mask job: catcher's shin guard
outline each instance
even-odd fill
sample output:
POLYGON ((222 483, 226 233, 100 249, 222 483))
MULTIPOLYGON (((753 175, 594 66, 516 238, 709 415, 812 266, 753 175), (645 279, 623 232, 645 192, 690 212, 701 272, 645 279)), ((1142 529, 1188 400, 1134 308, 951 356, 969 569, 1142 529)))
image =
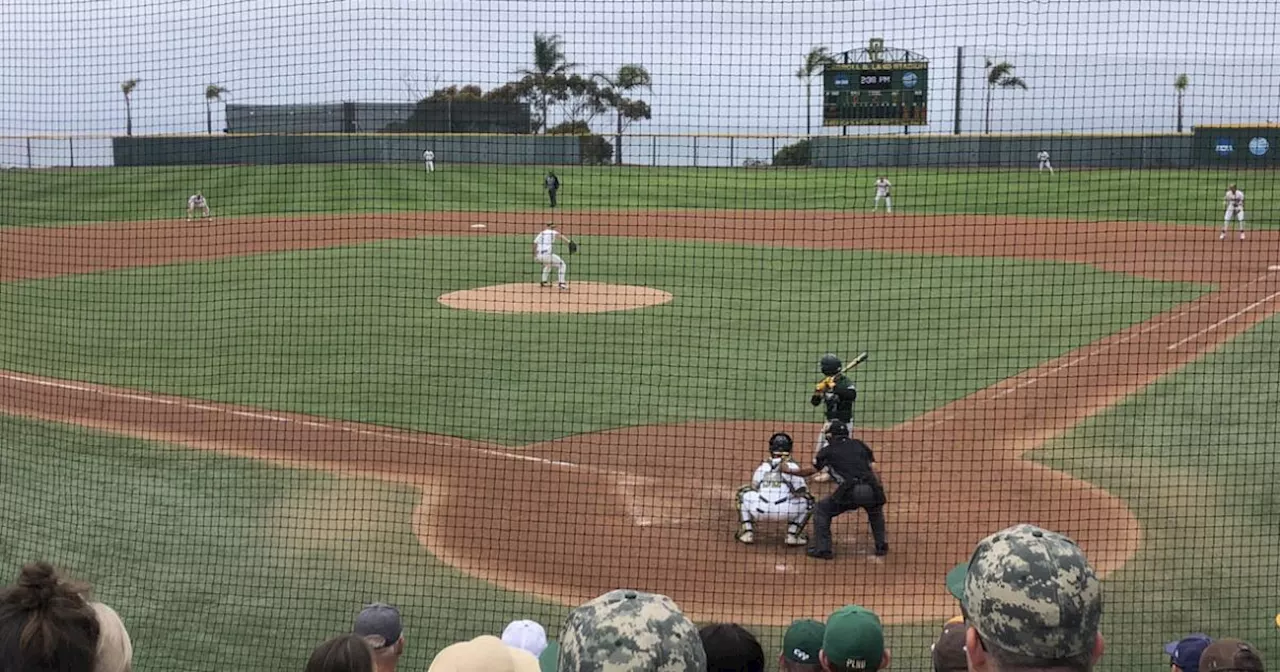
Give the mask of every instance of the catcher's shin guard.
POLYGON ((806 508, 803 514, 790 521, 789 533, 796 534, 804 530, 812 516, 815 507, 816 501, 812 494, 804 492, 802 496, 806 503, 806 508))
POLYGON ((749 492, 753 492, 754 488, 749 484, 740 488, 735 495, 735 507, 739 514, 740 520, 747 530, 750 530, 751 523, 753 522, 753 517, 744 504, 745 495, 749 492))

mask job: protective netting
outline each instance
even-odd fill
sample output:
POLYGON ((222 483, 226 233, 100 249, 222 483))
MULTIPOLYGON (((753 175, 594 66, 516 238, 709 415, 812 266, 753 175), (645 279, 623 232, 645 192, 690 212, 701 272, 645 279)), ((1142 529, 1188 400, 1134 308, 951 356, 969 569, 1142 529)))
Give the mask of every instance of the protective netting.
MULTIPOLYGON (((931 646, 962 607, 945 580, 989 533, 1027 522, 1074 538, 1103 582, 1104 670, 1166 666, 1165 643, 1195 632, 1250 641, 1267 659, 1277 651, 1280 521, 1274 490, 1280 397, 1280 243, 1270 211, 1276 198, 1277 5, 1264 2, 623 2, 114 2, 9 0, 0 29, 0 567, 6 583, 28 562, 44 559, 90 584, 128 627, 137 670, 302 669, 316 644, 350 629, 366 603, 395 604, 406 643, 401 669, 425 669, 443 648, 530 618, 553 640, 600 637, 608 618, 571 609, 616 588, 668 595, 695 626, 737 622, 759 639, 766 669, 803 664, 787 626, 855 603, 878 614, 895 669, 932 670, 931 646), (861 445, 838 441, 821 454, 837 477, 786 475, 785 447, 799 469, 814 463, 828 418, 846 420, 877 462, 871 477, 861 445), (835 512, 826 560, 818 527, 835 512)), ((1092 641, 1088 580, 1004 545, 1005 574, 975 559, 965 612, 990 647, 1092 641)), ((875 635, 861 612, 844 611, 830 632, 831 672, 857 668, 875 635)), ((757 669, 739 632, 706 630, 707 669, 757 669)), ((616 649, 681 627, 631 621, 601 646, 616 649)), ((360 632, 396 639, 396 617, 374 609, 360 632)), ((643 653, 614 653, 620 669, 645 669, 643 653)))

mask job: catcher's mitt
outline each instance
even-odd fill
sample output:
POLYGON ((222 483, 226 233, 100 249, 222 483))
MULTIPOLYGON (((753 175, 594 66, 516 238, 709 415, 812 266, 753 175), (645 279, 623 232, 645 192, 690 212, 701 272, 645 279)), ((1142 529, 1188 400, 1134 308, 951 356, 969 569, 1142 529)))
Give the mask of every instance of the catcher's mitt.
POLYGON ((570 254, 574 254, 578 252, 579 248, 579 243, 571 241, 568 245, 568 250, 570 254))

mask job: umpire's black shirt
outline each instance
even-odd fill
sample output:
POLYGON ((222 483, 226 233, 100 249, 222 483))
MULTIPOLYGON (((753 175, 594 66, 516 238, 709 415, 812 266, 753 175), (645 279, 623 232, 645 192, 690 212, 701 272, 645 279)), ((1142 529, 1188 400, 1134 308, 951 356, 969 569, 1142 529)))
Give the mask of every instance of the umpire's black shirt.
POLYGON ((814 459, 814 467, 820 470, 829 467, 834 481, 841 487, 864 483, 871 485, 876 491, 878 497, 882 497, 882 488, 872 468, 874 455, 870 447, 862 441, 845 437, 832 437, 826 446, 819 450, 814 459))

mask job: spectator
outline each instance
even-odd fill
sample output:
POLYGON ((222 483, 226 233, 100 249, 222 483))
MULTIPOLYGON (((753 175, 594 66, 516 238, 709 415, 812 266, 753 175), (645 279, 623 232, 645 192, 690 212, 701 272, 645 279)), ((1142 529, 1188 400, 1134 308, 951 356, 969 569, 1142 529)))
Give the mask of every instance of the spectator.
POLYGON ((93 672, 100 630, 97 614, 84 597, 90 592, 87 584, 62 578, 49 563, 37 562, 24 565, 15 583, 0 590, 0 671, 43 672, 93 672))
POLYGON ((1169 655, 1172 672, 1198 672, 1201 656, 1205 648, 1212 643, 1211 638, 1202 633, 1193 633, 1177 641, 1166 644, 1165 653, 1169 655))
POLYGON ((305 672, 373 672, 374 668, 373 650, 363 637, 353 633, 346 633, 331 638, 314 649, 305 668, 305 672))
POLYGON ((375 665, 377 672, 394 672, 405 648, 402 622, 400 612, 393 606, 381 603, 375 603, 366 606, 356 617, 353 627, 353 633, 364 638, 373 652, 375 665))
POLYGON ((1102 585, 1081 549, 1068 537, 1025 523, 1006 528, 980 541, 972 554, 966 571, 962 608, 968 628, 964 647, 971 672, 1010 672, 1018 670, 1055 670, 1089 672, 1104 653, 1104 641, 1099 629, 1103 606, 1102 585))
POLYGON ((501 638, 503 642, 509 646, 529 652, 536 658, 540 656, 548 645, 546 633, 542 625, 532 620, 519 620, 509 623, 504 629, 501 638))
POLYGON ((538 658, 540 672, 558 672, 559 647, 557 643, 553 641, 548 643, 547 647, 538 658))
POLYGON ((644 672, 706 672, 707 660, 697 628, 667 596, 631 590, 614 590, 585 603, 570 613, 558 637, 560 652, 557 667, 560 672, 644 672))
POLYGON ((965 641, 967 626, 961 616, 949 620, 945 623, 941 634, 931 648, 932 669, 936 672, 968 672, 965 650, 965 641))
POLYGON ((440 651, 429 666, 428 672, 539 672, 538 660, 526 651, 507 646, 497 637, 485 635, 466 642, 462 642, 451 645, 440 651))
POLYGON ((828 618, 825 628, 820 659, 824 672, 872 672, 888 668, 891 661, 890 651, 885 648, 883 629, 879 618, 874 612, 857 605, 849 605, 838 610, 828 618))
POLYGON ((1266 672, 1260 655, 1253 646, 1242 640, 1231 638, 1222 638, 1211 643, 1204 650, 1199 661, 1199 672, 1266 672))
POLYGON ((821 672, 820 654, 825 627, 822 623, 811 619, 804 619, 793 622, 783 636, 782 652, 779 658, 779 672, 821 672))
POLYGON ((133 649, 130 637, 118 613, 110 607, 102 603, 94 602, 90 604, 96 616, 100 632, 96 648, 94 672, 131 672, 133 649))
POLYGON ((706 668, 707 672, 764 672, 764 655, 762 647, 754 635, 738 624, 714 624, 703 627, 699 632, 707 663, 706 668))

